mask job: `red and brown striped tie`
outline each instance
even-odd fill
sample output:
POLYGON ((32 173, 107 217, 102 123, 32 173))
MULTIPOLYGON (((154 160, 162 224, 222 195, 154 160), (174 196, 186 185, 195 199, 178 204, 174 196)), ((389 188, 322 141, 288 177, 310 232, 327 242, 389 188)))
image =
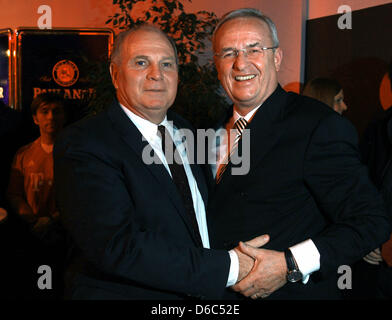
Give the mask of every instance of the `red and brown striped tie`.
POLYGON ((244 130, 248 123, 244 118, 239 118, 235 123, 233 127, 233 129, 237 129, 237 133, 233 144, 230 150, 227 155, 222 162, 217 171, 216 178, 216 183, 217 185, 220 181, 230 161, 230 159, 238 145, 238 143, 241 138, 243 130, 244 130))

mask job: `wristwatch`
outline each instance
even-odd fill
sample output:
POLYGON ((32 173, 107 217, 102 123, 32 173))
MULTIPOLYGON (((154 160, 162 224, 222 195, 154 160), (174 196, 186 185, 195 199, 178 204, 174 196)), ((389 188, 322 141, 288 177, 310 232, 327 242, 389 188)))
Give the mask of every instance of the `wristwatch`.
POLYGON ((303 275, 299 269, 296 262, 294 257, 290 249, 286 249, 284 252, 288 271, 287 274, 287 280, 292 283, 297 282, 303 278, 303 275))

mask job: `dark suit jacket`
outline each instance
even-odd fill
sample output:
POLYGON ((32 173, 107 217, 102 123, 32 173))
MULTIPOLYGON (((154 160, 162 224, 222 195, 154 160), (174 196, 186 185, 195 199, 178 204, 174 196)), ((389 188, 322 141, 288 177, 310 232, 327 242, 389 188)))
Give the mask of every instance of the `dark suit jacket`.
MULTIPOLYGON (((57 199, 63 223, 73 243, 72 263, 67 274, 70 284, 69 297, 75 299, 181 299, 189 297, 216 299, 222 296, 227 281, 230 262, 228 252, 221 250, 206 250, 198 243, 191 223, 178 192, 170 176, 162 164, 146 165, 142 159, 142 153, 148 143, 142 140, 142 135, 116 102, 110 108, 94 117, 79 122, 65 129, 56 141, 54 151, 54 174, 57 199)), ((204 200, 207 201, 207 187, 201 170, 197 165, 192 165, 192 170, 204 200)), ((169 112, 168 119, 173 120, 176 126, 180 128, 187 125, 183 119, 169 112)))
POLYGON ((386 172, 387 166, 389 166, 392 158, 392 108, 388 108, 383 114, 382 118, 372 121, 365 131, 359 144, 360 152, 362 157, 362 161, 368 166, 370 177, 377 187, 381 187, 384 176, 386 172))
POLYGON ((289 283, 270 296, 271 299, 318 299, 339 297, 337 285, 337 270, 340 265, 347 265, 361 258, 388 238, 390 229, 382 199, 368 178, 367 170, 360 162, 357 147, 357 135, 352 125, 345 119, 331 109, 315 100, 292 93, 287 93, 279 86, 263 104, 247 127, 250 131, 250 172, 245 175, 232 175, 230 164, 224 173, 221 182, 213 187, 209 197, 208 218, 211 247, 219 249, 232 248, 241 240, 245 241, 262 234, 270 234, 270 241, 265 248, 281 251, 304 240, 311 238, 320 252, 320 270, 312 275, 308 284, 297 283, 293 284, 289 283))

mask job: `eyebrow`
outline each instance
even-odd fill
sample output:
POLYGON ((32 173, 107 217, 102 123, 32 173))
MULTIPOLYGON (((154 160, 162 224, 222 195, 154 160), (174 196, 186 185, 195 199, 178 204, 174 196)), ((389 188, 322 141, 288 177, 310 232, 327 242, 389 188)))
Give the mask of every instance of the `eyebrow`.
MULTIPOLYGON (((260 42, 256 42, 251 44, 246 45, 246 48, 253 48, 259 46, 261 46, 260 42)), ((226 52, 236 50, 238 49, 231 47, 227 47, 225 48, 224 49, 223 47, 222 52, 226 52)))
MULTIPOLYGON (((144 59, 149 60, 150 57, 149 56, 141 55, 137 55, 139 56, 135 56, 133 59, 133 60, 138 59, 144 59)), ((162 61, 163 60, 171 60, 175 61, 176 60, 175 57, 171 56, 166 56, 168 57, 164 57, 160 60, 162 61)))
POLYGON ((133 59, 133 60, 138 59, 148 59, 148 56, 142 55, 137 55, 139 56, 135 56, 133 59))
POLYGON ((175 57, 171 56, 167 57, 165 57, 161 60, 169 60, 176 61, 175 57))
POLYGON ((255 43, 247 45, 246 47, 250 47, 251 48, 259 46, 260 46, 262 45, 258 42, 255 42, 255 43))

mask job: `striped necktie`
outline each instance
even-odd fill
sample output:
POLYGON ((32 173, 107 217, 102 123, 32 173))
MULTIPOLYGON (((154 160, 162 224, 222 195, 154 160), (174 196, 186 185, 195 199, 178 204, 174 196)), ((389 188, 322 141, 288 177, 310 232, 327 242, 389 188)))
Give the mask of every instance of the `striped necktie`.
POLYGON ((243 130, 244 130, 248 123, 245 118, 239 118, 235 123, 233 127, 237 131, 235 139, 230 151, 222 162, 218 169, 216 176, 216 183, 217 185, 220 181, 230 161, 230 159, 238 145, 238 143, 242 135, 243 130))

